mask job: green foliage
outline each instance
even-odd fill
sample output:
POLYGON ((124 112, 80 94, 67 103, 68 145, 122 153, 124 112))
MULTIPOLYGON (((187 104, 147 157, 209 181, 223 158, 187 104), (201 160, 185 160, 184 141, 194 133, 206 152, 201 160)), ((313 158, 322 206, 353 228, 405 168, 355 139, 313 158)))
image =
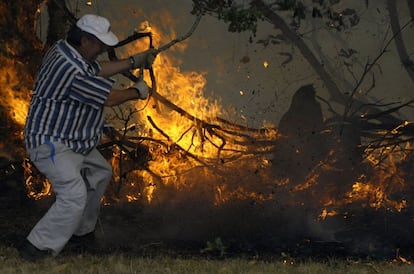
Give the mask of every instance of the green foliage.
POLYGON ((243 6, 239 4, 235 4, 232 0, 193 0, 193 9, 191 13, 195 15, 205 15, 216 16, 220 20, 222 20, 226 23, 228 23, 228 30, 231 32, 240 32, 249 30, 255 34, 257 29, 257 24, 258 20, 262 19, 262 15, 258 10, 251 6, 247 7, 243 6))
POLYGON ((231 0, 227 1, 221 0, 193 0, 193 9, 192 13, 197 15, 201 14, 203 15, 207 13, 217 12, 218 14, 222 13, 229 8, 232 7, 233 3, 231 0))
POLYGON ((280 1, 276 1, 276 3, 278 6, 280 10, 290 10, 294 9, 297 3, 297 1, 295 0, 278 0, 280 1))
MULTIPOLYGON (((283 11, 292 13, 292 26, 299 26, 302 20, 311 17, 316 18, 320 18, 327 26, 333 30, 341 31, 345 29, 353 27, 359 23, 359 17, 357 11, 350 9, 346 9, 339 11, 334 11, 330 8, 342 0, 314 0, 312 4, 305 4, 301 1, 295 0, 277 0, 272 4, 268 4, 275 13, 283 11)), ((193 7, 192 14, 197 15, 209 15, 217 18, 228 24, 228 31, 233 32, 251 31, 254 35, 256 34, 258 22, 264 18, 262 12, 257 8, 257 4, 252 1, 248 4, 237 4, 242 1, 222 0, 193 0, 193 7)))
POLYGON ((202 253, 214 255, 218 255, 221 257, 223 257, 226 253, 226 248, 222 241, 220 237, 216 237, 214 241, 207 241, 206 247, 200 251, 202 253))
POLYGON ((252 30, 255 34, 257 26, 257 19, 261 16, 256 10, 252 9, 247 10, 235 7, 231 7, 228 12, 223 15, 223 20, 229 23, 229 31, 234 32, 239 32, 247 30, 252 30))

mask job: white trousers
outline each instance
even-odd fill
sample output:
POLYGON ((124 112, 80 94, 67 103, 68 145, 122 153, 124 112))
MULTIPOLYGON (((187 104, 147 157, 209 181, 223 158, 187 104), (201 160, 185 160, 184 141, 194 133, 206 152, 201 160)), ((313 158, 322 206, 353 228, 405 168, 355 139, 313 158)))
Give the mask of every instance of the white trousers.
POLYGON ((45 215, 39 220, 30 233, 27 238, 36 247, 41 250, 50 250, 54 256, 58 255, 64 247, 73 234, 80 236, 94 231, 99 214, 101 201, 104 192, 112 177, 112 167, 100 153, 98 150, 94 149, 90 153, 85 155, 74 152, 63 144, 55 142, 39 146, 38 148, 28 151, 30 158, 33 163, 51 182, 56 199, 45 215))

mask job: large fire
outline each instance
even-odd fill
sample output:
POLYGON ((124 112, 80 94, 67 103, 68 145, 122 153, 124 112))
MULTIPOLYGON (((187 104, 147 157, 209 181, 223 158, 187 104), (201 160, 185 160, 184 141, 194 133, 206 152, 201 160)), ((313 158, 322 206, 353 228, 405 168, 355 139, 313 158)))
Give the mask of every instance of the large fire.
MULTIPOLYGON (((295 254, 325 253, 331 258, 338 254, 360 254, 367 258, 378 253, 396 257, 403 263, 410 262, 399 255, 412 250, 413 210, 411 203, 414 190, 410 184, 413 179, 412 122, 402 122, 394 109, 387 110, 388 104, 349 111, 349 116, 344 117, 336 100, 332 106, 317 85, 302 86, 294 92, 289 109, 277 125, 263 121, 261 126, 254 128, 247 126, 254 113, 237 112, 206 92, 208 71, 183 71, 180 66, 182 61, 176 57, 187 50, 187 39, 160 53, 153 67, 155 83, 149 70, 145 70, 143 77, 155 90, 148 100, 126 103, 120 107, 106 108, 106 121, 111 127, 106 127, 103 141, 98 148, 113 167, 113 178, 102 201, 102 213, 97 228, 107 244, 134 246, 136 250, 157 244, 178 243, 198 248, 206 243, 218 243, 211 249, 249 252, 255 256, 263 250, 289 258, 295 254), (377 106, 390 116, 378 117, 384 112, 376 113, 377 106), (299 108, 294 108, 294 101, 299 98, 299 108)), ((53 202, 53 189, 49 181, 39 173, 26 156, 23 142, 23 130, 37 66, 40 61, 41 46, 19 47, 25 37, 6 40, 0 52, 0 110, 2 142, 0 142, 3 183, 1 190, 14 202, 14 194, 23 189, 28 198, 36 202, 24 203, 41 208, 53 202), (22 168, 24 172, 24 188, 12 188, 22 182, 22 168), (30 56, 36 50, 36 57, 30 56)), ((136 29, 143 33, 151 32, 155 48, 161 48, 179 36, 174 31, 175 25, 167 13, 158 12, 136 29), (165 35, 158 26, 149 22, 159 22, 171 35, 165 35)), ((145 36, 116 49, 117 55, 121 58, 149 48, 149 37, 145 36)), ((236 65, 243 66, 250 62, 259 62, 262 69, 277 71, 274 61, 245 56, 236 65)), ((245 87, 236 87, 231 93, 244 98, 250 95, 251 80, 245 87)), ((115 79, 121 89, 133 84, 129 78, 120 76, 115 79)), ((114 22, 113 27, 129 25, 131 21, 125 18, 124 22, 114 22)), ((254 78, 253 69, 246 75, 240 70, 234 71, 240 75, 254 78)), ((270 103, 279 106, 279 97, 270 103)), ((87 6, 92 7, 95 2, 87 1, 87 6)), ((139 74, 138 70, 133 72, 136 78, 139 74)), ((103 54, 102 59, 111 58, 103 54)))
MULTIPOLYGON (((366 149, 364 160, 360 163, 366 168, 367 174, 359 172, 352 182, 344 182, 336 178, 323 175, 330 172, 336 176, 349 171, 338 169, 337 152, 332 148, 308 171, 302 182, 292 183, 291 176, 273 177, 274 170, 279 168, 278 163, 273 161, 274 155, 278 153, 279 144, 289 137, 281 136, 275 126, 264 122, 262 129, 253 129, 231 122, 237 118, 224 108, 217 99, 207 98, 204 94, 206 81, 204 72, 188 71, 181 71, 172 50, 160 53, 154 65, 157 89, 148 101, 129 104, 108 111, 108 122, 117 129, 117 143, 105 148, 108 159, 112 163, 114 171, 113 184, 103 202, 110 203, 122 201, 152 203, 180 193, 190 192, 202 195, 213 204, 218 205, 234 200, 252 200, 258 203, 271 200, 286 201, 286 193, 293 198, 287 202, 301 204, 312 203, 321 210, 320 219, 338 214, 340 207, 354 203, 378 209, 382 207, 392 210, 400 211, 408 206, 407 199, 396 194, 400 193, 406 188, 405 175, 397 167, 408 158, 409 146, 398 150, 385 147, 366 149), (325 184, 330 191, 323 193, 318 187, 325 184), (334 190, 337 186, 335 180, 342 184, 339 193, 334 190)), ((24 88, 26 94, 30 93, 29 88, 20 85, 18 73, 12 60, 5 60, 1 69, 0 79, 2 88, 1 104, 7 107, 16 123, 23 126, 27 112, 29 97, 16 96, 14 90, 24 88)), ((35 172, 29 161, 25 161, 24 165, 28 195, 36 200, 53 194, 49 182, 35 172)), ((131 53, 146 49, 148 45, 144 39, 127 45, 121 55, 127 56, 131 53)), ((164 36, 153 26, 151 31, 155 40, 160 44, 170 41, 171 37, 164 36)), ((150 78, 146 70, 144 79, 150 83, 150 78)), ((103 142, 110 143, 112 139, 107 137, 103 142)), ((301 154, 301 150, 296 150, 294 154, 301 154)), ((121 85, 126 86, 130 84, 124 81, 121 85)), ((179 49, 185 49, 185 43, 179 49)))

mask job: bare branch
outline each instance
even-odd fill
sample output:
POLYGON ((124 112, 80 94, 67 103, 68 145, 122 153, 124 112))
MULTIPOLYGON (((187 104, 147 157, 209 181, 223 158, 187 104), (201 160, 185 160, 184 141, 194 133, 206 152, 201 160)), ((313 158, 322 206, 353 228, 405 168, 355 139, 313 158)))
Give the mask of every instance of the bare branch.
POLYGON ((394 33, 394 34, 388 41, 380 52, 374 59, 372 62, 367 62, 365 66, 365 68, 359 80, 350 95, 345 106, 345 108, 342 117, 343 117, 341 126, 340 127, 340 134, 341 136, 343 130, 345 118, 349 113, 350 112, 354 102, 353 99, 356 93, 367 75, 371 70, 377 63, 382 56, 387 52, 389 46, 403 30, 409 26, 414 20, 414 18, 413 18, 407 22, 399 31, 394 33))
POLYGON ((157 51, 158 53, 164 51, 168 49, 172 46, 179 42, 181 42, 183 41, 192 35, 195 30, 200 22, 202 17, 202 15, 197 15, 196 19, 189 31, 184 35, 171 41, 168 43, 158 48, 157 51))

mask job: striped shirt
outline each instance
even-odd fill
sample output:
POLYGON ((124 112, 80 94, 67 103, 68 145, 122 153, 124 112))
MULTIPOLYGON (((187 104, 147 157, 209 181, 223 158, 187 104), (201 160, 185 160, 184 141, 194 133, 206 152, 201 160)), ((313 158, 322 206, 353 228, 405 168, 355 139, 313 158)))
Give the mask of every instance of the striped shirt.
POLYGON ((99 62, 90 63, 83 59, 81 55, 65 40, 59 40, 45 55, 40 71, 35 83, 24 131, 26 148, 31 149, 37 147, 47 142, 55 141, 63 143, 76 152, 87 153, 94 148, 101 140, 104 121, 104 103, 112 88, 114 81, 96 75, 100 70, 99 62))

